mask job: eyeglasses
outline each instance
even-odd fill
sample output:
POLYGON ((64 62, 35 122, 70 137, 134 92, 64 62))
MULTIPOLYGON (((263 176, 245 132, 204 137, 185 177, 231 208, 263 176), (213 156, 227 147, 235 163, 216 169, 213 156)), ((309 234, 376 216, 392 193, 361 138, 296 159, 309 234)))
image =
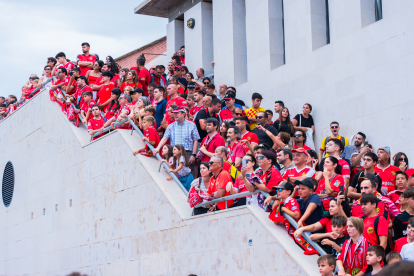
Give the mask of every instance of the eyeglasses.
POLYGON ((295 134, 294 137, 302 137, 302 134, 295 134))
POLYGON ((340 126, 331 126, 331 129, 336 129, 340 126))
POLYGON ((235 113, 237 112, 233 113, 237 116, 242 116, 243 113, 235 113))
POLYGON ((257 159, 260 160, 264 159, 264 156, 258 156, 257 159))
POLYGON ((209 165, 213 165, 214 163, 218 163, 220 162, 209 161, 209 163, 208 161, 209 165))
POLYGON ((260 119, 264 118, 264 116, 256 116, 256 119, 260 119))

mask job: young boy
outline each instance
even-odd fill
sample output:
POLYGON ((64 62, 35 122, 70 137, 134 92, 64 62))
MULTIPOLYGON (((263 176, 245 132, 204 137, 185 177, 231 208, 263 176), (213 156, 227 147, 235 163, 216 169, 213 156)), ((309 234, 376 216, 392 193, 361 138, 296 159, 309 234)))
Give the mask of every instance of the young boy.
POLYGON ((92 106, 96 105, 96 102, 92 99, 93 95, 91 92, 88 91, 83 94, 84 102, 80 105, 82 121, 85 125, 87 123, 90 118, 92 118, 90 115, 92 106))
POLYGON ((370 246, 367 250, 367 257, 366 255, 367 264, 372 266, 372 271, 366 273, 365 276, 369 276, 376 275, 382 270, 381 264, 383 261, 385 257, 385 252, 384 248, 378 245, 372 245, 374 246, 370 246))
POLYGON ((336 263, 335 257, 331 256, 333 255, 326 254, 328 255, 323 255, 318 258, 317 263, 319 268, 319 272, 321 276, 331 276, 335 275, 332 273, 335 271, 336 263))
POLYGON ((4 116, 3 115, 6 111, 7 110, 7 106, 4 104, 0 104, 0 116, 4 116))
POLYGON ((342 247, 345 241, 350 238, 348 235, 344 235, 343 233, 347 223, 347 219, 342 216, 334 216, 331 221, 332 229, 332 233, 325 233, 321 234, 317 233, 311 235, 310 238, 313 240, 317 240, 322 239, 321 244, 325 246, 326 254, 330 254, 336 258, 338 257, 342 249, 342 247))
POLYGON ((414 187, 409 187, 403 192, 404 200, 407 205, 405 210, 402 213, 395 217, 394 221, 393 230, 393 239, 396 240, 400 239, 402 237, 406 237, 407 235, 406 228, 407 230, 407 223, 410 218, 414 217, 414 187))
POLYGON ((406 237, 398 238, 400 239, 396 240, 394 247, 394 251, 401 253, 401 250, 402 248, 405 244, 414 242, 414 217, 411 217, 408 221, 406 231, 406 237))
POLYGON ((386 256, 386 261, 388 265, 392 265, 390 264, 397 262, 402 261, 401 255, 397 252, 393 251, 389 253, 386 256))
POLYGON ((396 181, 395 179, 396 190, 393 191, 388 194, 388 198, 395 204, 398 209, 400 209, 400 205, 401 207, 399 200, 401 194, 404 193, 405 190, 408 182, 408 177, 406 173, 401 171, 397 171, 395 177, 396 181))
POLYGON ((88 124, 88 132, 91 136, 98 132, 102 132, 103 133, 93 138, 92 140, 95 140, 104 135, 103 131, 103 127, 105 123, 104 119, 101 116, 101 108, 99 107, 100 106, 96 104, 92 106, 91 110, 92 112, 93 118, 89 119, 88 124))
POLYGON ((379 200, 375 195, 371 194, 364 194, 360 200, 362 211, 364 212, 364 216, 362 218, 364 225, 364 231, 363 236, 373 245, 378 245, 382 246, 385 250, 387 246, 388 228, 389 223, 383 216, 378 214, 377 209, 379 200))
MULTIPOLYGON (((155 149, 157 147, 160 141, 160 138, 158 134, 156 129, 153 126, 155 122, 155 120, 153 116, 148 116, 143 118, 143 134, 146 136, 141 139, 145 142, 146 141, 152 145, 155 149)), ((148 149, 150 148, 146 144, 145 147, 133 152, 133 156, 139 153, 144 152, 143 156, 144 155, 148 156, 152 156, 152 151, 148 149)))

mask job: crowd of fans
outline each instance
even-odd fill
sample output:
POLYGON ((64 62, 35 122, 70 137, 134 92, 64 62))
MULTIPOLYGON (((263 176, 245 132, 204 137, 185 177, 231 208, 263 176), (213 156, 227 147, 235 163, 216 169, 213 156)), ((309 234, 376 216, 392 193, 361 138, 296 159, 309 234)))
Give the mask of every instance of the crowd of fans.
POLYGON ((82 53, 73 61, 68 60, 63 52, 49 58, 41 76, 31 75, 27 84, 23 85, 20 100, 15 96, 0 97, 0 116, 7 117, 17 109, 17 102, 24 103, 45 87, 49 90, 50 100, 58 103, 69 120, 77 126, 80 121, 86 125, 90 135, 100 134, 96 139, 104 135, 107 127, 131 129, 129 121, 118 123, 129 117, 142 131, 146 142, 154 147, 152 152, 148 145, 132 153, 149 156, 159 153, 165 163, 188 192, 188 201, 195 215, 246 205, 257 205, 269 213, 269 218, 276 223, 284 223, 289 234, 307 253, 315 251, 301 238, 303 232, 309 232, 311 239, 320 244, 327 253, 318 259, 321 275, 332 275, 336 266, 340 275, 376 275, 385 264, 401 260, 414 261, 414 169, 410 168, 407 155, 401 152, 392 155, 389 147, 381 145, 375 152, 363 132, 357 132, 352 140, 340 135, 340 124, 334 120, 330 125, 332 135, 324 138, 318 151, 314 149, 313 134, 315 130, 311 104, 305 102, 302 114, 292 115, 282 101, 275 101, 274 111, 261 107, 263 97, 259 92, 252 93, 250 108, 237 97, 236 88, 220 83, 217 91, 214 82, 214 62, 211 63, 213 74, 205 76, 203 68, 198 68, 194 76, 185 65, 185 46, 173 55, 168 65, 153 65, 148 71, 145 67, 146 60, 143 55, 138 58, 136 67, 122 68, 109 56, 102 62, 97 55, 90 54, 90 44, 82 43, 82 53), (243 197, 202 206, 198 204, 243 192, 243 197), (283 216, 284 212, 298 222, 298 228, 294 228, 283 216), (256 192, 246 196, 244 192, 256 192))

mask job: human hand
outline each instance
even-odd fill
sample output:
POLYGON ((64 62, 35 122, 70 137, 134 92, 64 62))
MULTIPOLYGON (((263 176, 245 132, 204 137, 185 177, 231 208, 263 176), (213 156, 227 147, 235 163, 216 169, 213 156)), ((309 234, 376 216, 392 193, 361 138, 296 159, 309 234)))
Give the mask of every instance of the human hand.
POLYGON ((174 170, 173 169, 169 169, 168 173, 172 173, 170 172, 174 173, 174 170))
POLYGON ((301 218, 298 222, 298 227, 303 227, 303 225, 304 227, 303 222, 301 218))
POLYGON ((228 182, 230 183, 227 183, 226 187, 226 191, 229 192, 230 192, 233 187, 233 183, 232 182, 228 182))
POLYGON ((405 172, 406 168, 407 170, 407 166, 406 162, 401 162, 399 166, 400 170, 404 172, 405 172))
POLYGON ((334 232, 328 233, 329 237, 329 238, 336 240, 334 239, 337 239, 339 236, 339 234, 334 232))
POLYGON ((211 63, 212 67, 216 66, 215 65, 215 62, 213 60, 211 63))
POLYGON ((329 172, 325 167, 323 171, 323 175, 325 178, 329 178, 329 172))
POLYGON ((256 128, 262 131, 264 131, 266 130, 262 127, 264 126, 262 126, 258 124, 257 123, 256 128))
MULTIPOLYGON (((158 147, 157 149, 156 147, 153 151, 153 154, 156 155, 159 151, 158 147)), ((166 162, 164 159, 163 160, 166 162)))
POLYGON ((302 229, 297 229, 294 233, 294 237, 297 238, 301 236, 303 231, 302 229))
POLYGON ((312 162, 312 167, 315 169, 318 163, 318 159, 313 159, 312 162))
POLYGON ((332 243, 332 241, 328 239, 323 239, 321 242, 322 245, 331 245, 332 243))
POLYGON ((268 206, 271 202, 272 201, 272 197, 267 197, 269 198, 266 198, 264 202, 264 206, 268 206))
POLYGON ((192 155, 189 159, 189 163, 190 165, 194 164, 195 160, 195 157, 193 156, 192 155))
POLYGON ((145 141, 149 142, 149 141, 148 137, 142 137, 142 141, 144 141, 145 143, 145 141))

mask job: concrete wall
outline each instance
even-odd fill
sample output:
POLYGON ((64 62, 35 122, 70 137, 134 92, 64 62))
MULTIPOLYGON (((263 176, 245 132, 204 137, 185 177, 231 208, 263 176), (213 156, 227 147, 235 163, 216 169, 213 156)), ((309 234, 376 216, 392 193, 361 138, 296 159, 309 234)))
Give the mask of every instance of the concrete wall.
POLYGON ((90 275, 187 275, 192 273, 199 275, 317 275, 316 256, 303 256, 302 251, 287 234, 283 226, 276 226, 267 218, 268 214, 255 206, 243 207, 191 218, 191 210, 182 191, 172 182, 165 181, 166 173, 157 171, 159 166, 155 159, 142 156, 134 157, 131 152, 143 146, 137 134, 132 135, 128 130, 116 131, 91 143, 85 129, 75 127, 65 118, 57 104, 50 102, 48 92, 44 91, 20 109, 0 123, 0 172, 8 161, 12 161, 15 169, 15 191, 10 207, 6 208, 0 203, 0 275, 66 275, 75 270, 90 275), (252 246, 248 245, 248 239, 252 239, 252 246))

